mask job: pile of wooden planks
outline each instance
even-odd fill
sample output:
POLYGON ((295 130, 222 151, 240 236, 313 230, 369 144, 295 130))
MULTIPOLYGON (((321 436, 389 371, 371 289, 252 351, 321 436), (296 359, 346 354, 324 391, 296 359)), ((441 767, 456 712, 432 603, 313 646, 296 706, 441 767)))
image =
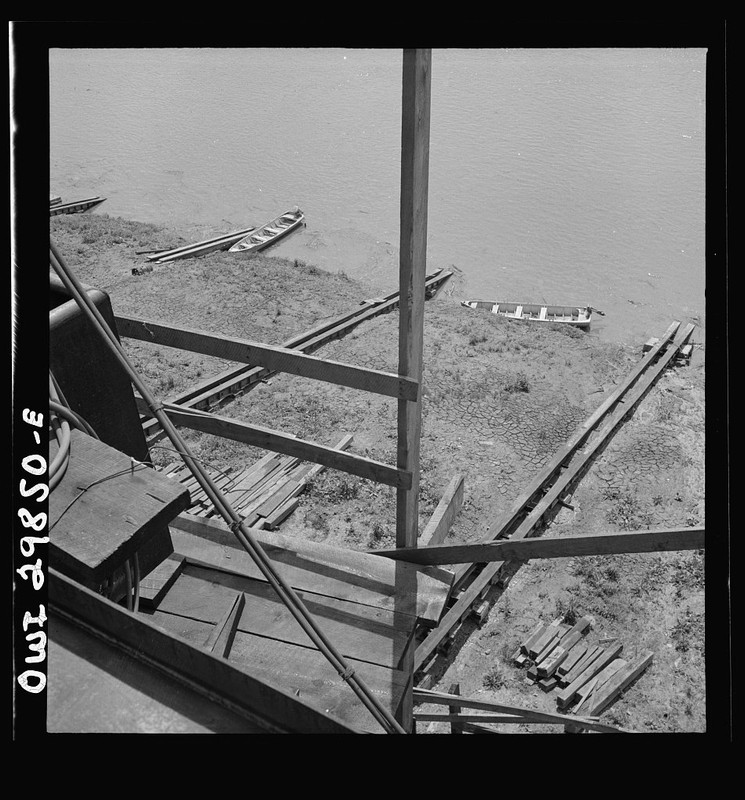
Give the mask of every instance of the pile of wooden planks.
POLYGON ((566 624, 561 617, 547 623, 539 622, 513 656, 513 662, 527 667, 527 681, 538 684, 545 692, 555 690, 558 710, 564 710, 573 705, 572 713, 582 716, 596 716, 611 704, 652 662, 653 654, 647 650, 630 660, 619 657, 624 645, 615 639, 604 639, 593 645, 587 635, 595 622, 591 616, 583 616, 573 625, 566 624))
MULTIPOLYGON (((299 497, 307 485, 324 467, 320 465, 307 463, 298 458, 268 452, 264 457, 238 474, 221 473, 208 469, 215 484, 233 508, 249 526, 274 530, 294 511, 299 502, 299 497)), ((180 483, 190 491, 191 505, 187 513, 204 518, 213 517, 214 507, 192 473, 183 462, 168 465, 162 472, 180 483)), ((335 448, 345 450, 352 441, 352 435, 343 438, 335 448)))

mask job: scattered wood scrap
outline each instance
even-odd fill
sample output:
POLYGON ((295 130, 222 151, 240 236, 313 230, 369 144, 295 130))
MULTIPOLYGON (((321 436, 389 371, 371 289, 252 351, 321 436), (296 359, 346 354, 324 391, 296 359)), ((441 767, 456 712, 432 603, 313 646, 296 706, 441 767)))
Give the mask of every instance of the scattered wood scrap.
MULTIPOLYGON (((294 511, 299 502, 299 497, 310 481, 325 467, 307 463, 298 458, 274 453, 269 453, 258 461, 239 473, 232 475, 228 472, 219 472, 207 466, 207 471, 216 487, 222 492, 226 500, 249 526, 274 530, 294 511)), ((190 491, 191 505, 187 512, 194 516, 209 518, 216 514, 213 505, 189 468, 183 462, 171 464, 161 472, 180 482, 190 491)), ((345 450, 354 438, 348 434, 336 445, 336 449, 345 450)))
MULTIPOLYGON (((571 713, 584 717, 595 717, 612 703, 653 661, 653 653, 647 651, 630 661, 620 657, 624 645, 613 638, 604 637, 597 645, 588 642, 588 635, 594 623, 591 616, 583 616, 571 627, 558 618, 549 623, 539 622, 512 656, 513 663, 526 668, 526 681, 537 684, 545 692, 554 691, 558 709, 564 713, 571 713)), ((566 730, 574 733, 582 727, 569 725, 566 730)))

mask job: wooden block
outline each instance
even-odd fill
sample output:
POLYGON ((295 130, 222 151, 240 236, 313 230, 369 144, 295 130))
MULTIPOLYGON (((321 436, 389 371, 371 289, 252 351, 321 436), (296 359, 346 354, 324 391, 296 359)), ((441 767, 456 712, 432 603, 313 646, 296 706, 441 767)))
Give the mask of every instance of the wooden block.
POLYGON ((475 607, 471 612, 471 616, 475 618, 479 624, 483 623, 484 619, 488 616, 489 606, 488 602, 484 601, 475 607))
POLYGON ((541 689, 546 692, 550 691, 555 688, 558 683, 557 679, 553 677, 546 677, 548 678, 543 678, 537 681, 541 689))
POLYGON ((549 654, 548 656, 537 663, 537 667, 538 675, 545 678, 552 676, 561 662, 567 656, 567 650, 559 643, 549 654))
POLYGON ((605 684, 591 701, 588 707, 587 715, 596 716, 611 704, 627 686, 641 674, 651 663, 653 659, 652 651, 647 651, 620 669, 605 684))
POLYGON ((619 643, 612 647, 601 651, 599 656, 593 658, 591 662, 577 678, 573 680, 570 684, 557 695, 557 703, 560 707, 564 707, 572 701, 579 690, 583 686, 600 672, 604 667, 618 656, 622 649, 622 644, 619 643))
POLYGON ((430 673, 425 673, 422 677, 417 683, 418 688, 428 689, 432 687, 436 682, 433 675, 430 673))
POLYGON ((538 674, 546 677, 552 675, 568 655, 572 647, 579 641, 582 636, 580 631, 575 630, 558 640, 558 645, 549 653, 547 657, 537 662, 539 665, 538 674))
POLYGON ((529 667, 526 673, 526 678, 529 682, 533 683, 537 681, 538 677, 537 670, 537 666, 533 665, 529 667))
POLYGON ((540 664, 554 651, 557 646, 559 646, 560 638, 559 634, 557 630, 545 646, 536 656, 534 660, 536 664, 540 664))
POLYGON ((587 643, 582 642, 578 642, 568 653, 566 658, 559 664, 556 671, 560 679, 562 677, 569 672, 572 668, 586 652, 588 648, 587 643))
POLYGON ((528 649, 528 653, 532 658, 536 658, 538 655, 558 633, 561 618, 558 618, 549 624, 543 634, 538 637, 528 649))
POLYGON ((567 633, 572 634, 577 632, 582 633, 586 632, 594 623, 594 618, 588 615, 580 617, 567 633))
POLYGON ((527 655, 532 645, 543 633, 548 626, 544 622, 539 622, 531 632, 525 641, 520 645, 520 650, 527 655))
POLYGON ((626 666, 627 662, 623 659, 618 658, 606 665, 586 686, 581 688, 577 694, 577 705, 575 706, 574 713, 580 716, 584 716, 588 715, 590 707, 598 693, 610 678, 620 669, 626 666))
POLYGON ((604 649, 602 646, 595 645, 588 648, 583 657, 579 659, 569 672, 567 672, 563 679, 566 683, 570 683, 580 675, 590 664, 593 660, 599 657, 604 649))
POLYGON ((145 608, 153 608, 157 606, 161 599, 176 579, 183 567, 184 558, 172 555, 167 558, 140 581, 140 591, 139 598, 141 606, 145 608))
POLYGON ((269 530, 275 530, 296 508, 300 501, 298 497, 290 497, 266 518, 266 528, 269 530))
POLYGON ((456 633, 455 630, 451 630, 438 644, 436 650, 437 654, 442 655, 446 655, 450 650, 454 642, 456 633))
POLYGON ((523 653, 518 651, 513 658, 514 663, 520 666, 526 663, 528 659, 527 655, 523 653))
POLYGON ((598 680, 597 676, 587 681, 576 693, 575 698, 577 701, 577 707, 582 705, 587 696, 594 690, 598 680))

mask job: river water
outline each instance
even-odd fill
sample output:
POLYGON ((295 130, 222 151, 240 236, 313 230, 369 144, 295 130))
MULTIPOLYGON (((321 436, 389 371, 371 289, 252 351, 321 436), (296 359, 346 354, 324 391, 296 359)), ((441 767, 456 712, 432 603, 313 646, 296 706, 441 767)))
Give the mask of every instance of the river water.
MULTIPOLYGON (((462 298, 591 305, 606 312, 593 321, 592 335, 615 341, 641 342, 664 331, 673 319, 700 324, 693 341, 705 341, 705 154, 706 50, 685 48, 589 49, 434 49, 432 57, 427 270, 455 266, 462 274, 462 298)), ((69 201, 98 194, 108 199, 94 212, 193 230, 195 238, 263 223, 296 205, 305 211, 307 226, 268 252, 367 279, 386 290, 397 285, 399 220, 402 55, 399 50, 323 48, 173 49, 54 49, 50 51, 50 190, 69 201)))

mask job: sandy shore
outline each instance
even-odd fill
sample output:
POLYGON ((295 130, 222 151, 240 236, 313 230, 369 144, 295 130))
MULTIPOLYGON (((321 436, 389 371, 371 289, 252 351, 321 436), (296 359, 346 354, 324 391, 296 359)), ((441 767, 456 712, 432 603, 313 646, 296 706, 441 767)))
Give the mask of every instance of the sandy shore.
MULTIPOLYGON (((426 307, 424 396, 421 462, 420 526, 424 526, 454 474, 465 476, 465 501, 447 542, 480 542, 526 484, 566 439, 621 382, 641 356, 643 342, 613 343, 561 326, 531 326, 463 309, 457 278, 426 307)), ((617 637, 629 655, 646 648, 655 654, 651 667, 601 718, 637 731, 705 731, 703 551, 675 553, 556 559, 523 564, 505 590, 495 592, 487 618, 466 624, 450 652, 431 666, 436 686, 445 690, 457 682, 462 695, 478 695, 506 703, 556 710, 553 697, 525 681, 525 673, 509 657, 538 621, 592 614, 595 637, 617 637)), ((145 261, 136 251, 186 244, 178 232, 98 214, 53 217, 50 234, 79 280, 109 293, 115 312, 275 344, 397 286, 369 285, 306 263, 267 256, 244 257, 223 253, 161 265, 140 276, 131 271, 145 261)), ((669 368, 575 488, 570 508, 561 509, 543 536, 704 524, 705 374, 703 352, 698 352, 690 365, 669 368)), ((396 448, 396 403, 385 398, 287 375, 278 375, 222 409, 220 413, 331 445, 346 433, 355 436, 351 450, 394 465, 396 448)), ((395 546, 395 490, 339 472, 323 471, 281 530, 285 533, 350 548, 382 548, 395 546)), ((166 399, 229 366, 224 361, 125 340, 126 350, 155 395, 166 399)), ((397 314, 375 318, 317 353, 321 357, 397 372, 397 314)), ((263 454, 255 448, 191 432, 187 435, 196 455, 224 470, 240 469, 263 454)), ((174 459, 169 450, 153 448, 153 461, 166 464, 174 459)), ((531 732, 557 732, 562 729, 532 725, 531 732)), ((673 320, 660 320, 660 335, 673 320)))

